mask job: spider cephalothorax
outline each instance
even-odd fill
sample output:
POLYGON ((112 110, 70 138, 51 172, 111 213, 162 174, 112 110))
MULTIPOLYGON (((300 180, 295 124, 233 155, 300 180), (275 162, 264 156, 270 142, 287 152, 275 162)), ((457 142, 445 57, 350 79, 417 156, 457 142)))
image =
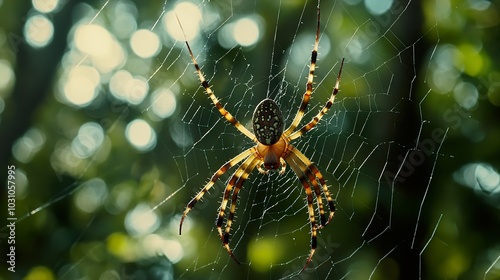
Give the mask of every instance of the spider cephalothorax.
POLYGON ((201 71, 187 40, 186 45, 196 70, 202 86, 221 115, 239 131, 253 141, 255 145, 247 149, 234 157, 217 170, 205 187, 188 203, 180 221, 179 234, 181 234, 183 221, 193 207, 215 183, 220 177, 232 167, 242 162, 231 177, 223 193, 223 198, 216 223, 218 233, 224 247, 234 260, 239 263, 229 246, 229 240, 231 228, 234 218, 238 194, 249 174, 256 168, 262 173, 281 168, 283 174, 287 164, 293 170, 303 187, 307 196, 307 203, 309 218, 311 226, 311 248, 308 259, 302 270, 304 270, 312 259, 317 245, 317 231, 329 223, 335 213, 335 206, 323 176, 316 166, 302 153, 289 142, 298 138, 313 128, 329 110, 339 89, 339 85, 344 59, 341 63, 335 86, 329 99, 321 110, 305 125, 298 129, 313 91, 313 82, 319 42, 320 12, 318 0, 317 13, 317 26, 314 47, 312 51, 308 77, 301 105, 288 128, 284 130, 284 119, 279 107, 272 99, 265 99, 257 105, 252 119, 253 133, 244 126, 224 108, 215 95, 201 71), (320 225, 317 226, 313 204, 313 192, 316 197, 319 215, 320 225), (225 212, 230 200, 230 212, 223 232, 225 212), (323 194, 327 201, 330 212, 327 219, 323 202, 323 194))

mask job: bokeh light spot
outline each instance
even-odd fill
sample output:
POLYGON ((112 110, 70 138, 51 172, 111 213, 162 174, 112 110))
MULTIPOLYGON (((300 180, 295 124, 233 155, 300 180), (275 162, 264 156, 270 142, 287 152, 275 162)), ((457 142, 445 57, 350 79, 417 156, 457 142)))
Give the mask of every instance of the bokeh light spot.
POLYGON ((131 122, 127 125, 125 133, 127 139, 137 150, 142 151, 148 151, 152 149, 156 144, 156 134, 150 125, 145 121, 140 119, 136 119, 131 122))
POLYGON ((130 38, 131 34, 137 29, 137 24, 136 19, 134 14, 137 13, 136 8, 132 3, 123 1, 116 4, 115 11, 115 15, 112 19, 111 25, 112 25, 113 34, 121 39, 126 39, 130 38))
POLYGON ((371 14, 376 15, 380 15, 388 11, 392 5, 393 4, 393 0, 365 0, 365 5, 367 9, 371 14))
POLYGON ((112 46, 113 39, 108 30, 98 25, 94 24, 89 24, 87 25, 81 25, 76 29, 74 37, 76 47, 82 52, 91 55, 98 56, 103 55, 109 52, 112 46))
POLYGON ((175 6, 174 10, 166 13, 163 17, 163 23, 164 27, 168 34, 176 40, 181 41, 187 40, 189 41, 196 37, 200 33, 201 12, 199 8, 194 4, 189 2, 181 2, 175 6), (178 23, 177 18, 178 17, 182 27, 182 30, 178 23))
POLYGON ((78 106, 83 107, 89 104, 93 101, 97 94, 97 88, 100 82, 100 76, 97 70, 94 67, 82 65, 76 67, 72 69, 63 87, 63 93, 66 100, 71 103, 78 106))
POLYGON ((130 40, 130 44, 132 49, 139 57, 144 58, 148 58, 153 56, 157 54, 160 48, 160 41, 158 36, 154 33, 146 29, 142 29, 135 32, 132 36, 130 40))
MULTIPOLYGON (((10 64, 8 61, 0 59, 0 90, 5 88, 11 84, 13 84, 14 78, 14 73, 10 64)), ((0 112, 1 114, 1 109, 0 112)))
POLYGON ((126 100, 127 94, 127 90, 126 86, 128 83, 132 78, 132 76, 128 71, 124 70, 120 70, 116 72, 115 72, 111 78, 109 84, 109 88, 112 95, 116 98, 120 100, 126 100))
POLYGON ((181 244, 178 241, 174 240, 167 240, 163 243, 165 243, 163 247, 163 252, 165 255, 171 262, 176 263, 181 260, 184 254, 181 244))
POLYGON ((141 103, 145 98, 149 90, 149 85, 146 79, 141 76, 133 77, 128 71, 124 70, 119 70, 111 77, 109 85, 111 94, 116 98, 127 102, 133 105, 137 105, 141 103))
POLYGON ((454 97, 457 103, 462 107, 469 110, 476 106, 479 98, 479 93, 477 89, 473 84, 464 82, 459 82, 454 89, 454 97))
POLYGON ((273 240, 263 238, 263 239, 254 240, 249 244, 248 249, 248 258, 252 263, 254 268, 259 271, 264 272, 271 268, 269 264, 277 263, 282 256, 283 251, 274 249, 282 246, 282 244, 276 244, 279 243, 279 239, 273 240))
POLYGON ((487 193, 500 192, 500 176, 498 172, 489 165, 483 164, 477 166, 475 175, 478 183, 481 189, 487 193))
POLYGON ((42 13, 49 13, 53 11, 58 7, 59 3, 59 1, 57 0, 32 0, 33 7, 38 11, 42 13))
POLYGON ((174 94, 170 90, 166 89, 159 89, 152 94, 150 102, 151 102, 151 108, 153 113, 162 119, 170 117, 175 111, 177 105, 177 101, 174 94))
POLYGON ((25 277, 24 280, 51 280, 56 279, 54 273, 48 268, 44 266, 38 266, 31 268, 28 273, 25 277))
POLYGON ((131 235, 136 237, 145 235, 152 232, 158 228, 160 224, 160 220, 156 213, 152 211, 152 210, 148 205, 144 204, 138 204, 134 209, 127 213, 125 220, 125 226, 127 230, 131 235))
POLYGON ((54 28, 52 22, 48 18, 43 15, 36 15, 29 17, 25 24, 24 29, 24 36, 27 43, 31 46, 36 48, 43 47, 50 43, 53 37, 54 32, 54 28))
POLYGON ((127 82, 125 86, 126 88, 126 94, 127 98, 126 98, 129 103, 133 105, 137 105, 141 103, 143 101, 147 94, 149 90, 149 86, 145 78, 144 78, 140 76, 139 77, 135 77, 131 79, 127 82))
POLYGON ((102 128, 99 124, 93 122, 89 122, 82 125, 79 130, 77 135, 74 139, 72 143, 72 150, 74 154, 81 158, 87 158, 93 155, 101 146, 104 140, 104 132, 102 128))
POLYGON ((134 251, 131 247, 130 244, 128 236, 124 233, 118 232, 117 233, 113 233, 109 235, 106 241, 106 246, 108 251, 112 254, 123 259, 131 259, 134 257, 130 255, 132 255, 134 251))
POLYGON ((471 76, 477 76, 482 70, 484 63, 483 57, 482 57, 478 48, 469 44, 463 44, 458 47, 458 52, 456 53, 455 60, 458 68, 463 70, 467 74, 471 76))
POLYGON ((453 174, 454 179, 459 183, 470 188, 475 190, 479 193, 492 197, 494 203, 498 206, 498 200, 494 197, 500 194, 500 176, 499 172, 488 163, 470 163, 461 168, 461 169, 453 174))
POLYGON ((21 162, 26 163, 30 162, 36 153, 41 149, 44 144, 46 140, 46 136, 43 132, 36 128, 31 128, 20 138, 15 142, 12 148, 12 153, 14 157, 17 160, 21 162))
POLYGON ((260 32, 259 27, 253 19, 249 18, 244 18, 239 20, 235 23, 233 31, 233 35, 237 43, 242 46, 250 46, 256 43, 260 36, 260 32))
POLYGON ((97 179, 92 179, 84 183, 75 196, 75 205, 81 210, 87 213, 92 213, 96 211, 105 201, 107 197, 108 192, 106 183, 100 178, 95 178, 97 179))

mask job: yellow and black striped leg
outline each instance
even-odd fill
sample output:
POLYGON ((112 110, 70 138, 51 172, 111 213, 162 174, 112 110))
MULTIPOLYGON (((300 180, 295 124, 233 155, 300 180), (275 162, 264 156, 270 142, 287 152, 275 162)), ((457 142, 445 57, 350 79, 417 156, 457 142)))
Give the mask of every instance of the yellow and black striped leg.
POLYGON ((289 156, 299 168, 303 174, 304 174, 312 185, 313 185, 315 194, 317 198, 317 203, 319 211, 320 223, 319 229, 323 228, 327 224, 327 220, 325 214, 323 203, 322 201, 321 190, 315 176, 306 164, 300 159, 298 153, 297 155, 298 150, 294 147, 293 147, 289 156))
POLYGON ((321 173, 317 168, 317 167, 310 163, 309 168, 313 173, 319 180, 323 188, 323 192, 325 196, 327 199, 330 211, 329 219, 328 220, 324 225, 328 224, 332 219, 334 215, 336 208, 335 209, 335 204, 331 196, 325 181, 321 173))
POLYGON ((238 194, 243 184, 247 179, 252 170, 256 167, 257 164, 261 162, 261 160, 257 158, 253 157, 246 160, 244 163, 250 163, 244 167, 243 165, 239 168, 244 168, 244 172, 241 176, 237 177, 237 182, 231 198, 231 203, 229 216, 227 221, 223 240, 223 244, 226 249, 233 259, 239 264, 240 263, 236 258, 232 252, 231 248, 229 247, 229 243, 231 227, 233 222, 236 209, 236 205, 238 197, 238 194))
MULTIPOLYGON (((303 154, 297 149, 293 146, 290 156, 294 158, 294 159, 301 167, 304 171, 309 176, 309 180, 312 182, 311 176, 316 182, 316 177, 322 186, 324 194, 328 202, 330 212, 329 217, 327 221, 323 221, 324 216, 320 217, 322 218, 321 225, 326 226, 330 222, 334 215, 335 211, 335 205, 333 200, 328 189, 328 187, 321 173, 313 163, 303 154)), ((316 194, 319 198, 320 194, 318 194, 319 190, 318 187, 316 194)), ((322 214, 321 211, 320 207, 320 214, 322 214)))
POLYGON ((228 183, 224 191, 223 198, 219 211, 217 220, 216 224, 219 236, 223 242, 224 238, 222 231, 222 225, 224 220, 225 212, 231 192, 233 189, 233 187, 244 174, 248 166, 252 163, 256 156, 252 155, 246 159, 238 168, 234 173, 228 183))
POLYGON ((309 72, 306 85, 306 90, 303 96, 301 104, 292 122, 289 127, 285 130, 284 134, 287 135, 292 133, 296 128, 299 124, 302 119, 305 112, 311 96, 313 89, 314 71, 315 73, 318 50, 320 30, 320 8, 319 6, 320 4, 318 0, 317 13, 317 25, 316 30, 315 41, 313 49, 311 55, 311 60, 309 68, 309 72))
POLYGON ((215 106, 223 117, 234 126, 242 133, 253 141, 257 142, 255 135, 251 132, 244 126, 230 113, 224 108, 214 93, 211 89, 209 84, 202 72, 194 56, 190 47, 189 43, 187 41, 185 42, 194 65, 199 79, 203 87, 215 106))
POLYGON ((331 107, 339 90, 340 78, 344 63, 344 58, 343 58, 341 63, 339 72, 338 74, 336 83, 329 100, 326 103, 320 112, 315 116, 313 118, 310 122, 305 125, 299 130, 296 131, 292 133, 288 137, 289 141, 293 140, 299 137, 307 132, 316 126, 317 124, 328 111, 331 107))
POLYGON ((181 234, 183 222, 185 218, 190 211, 195 205, 213 185, 218 179, 222 175, 233 166, 235 165, 255 152, 255 148, 253 147, 246 150, 235 157, 226 163, 213 175, 211 179, 199 193, 188 203, 186 208, 182 216, 180 221, 179 234, 181 234))
POLYGON ((300 181, 303 186, 307 196, 308 210, 311 227, 311 248, 309 256, 304 266, 301 271, 302 272, 308 265, 311 261, 316 249, 317 245, 317 229, 313 205, 313 199, 311 187, 307 181, 306 177, 301 168, 293 161, 292 157, 288 157, 286 160, 288 164, 296 174, 300 181))

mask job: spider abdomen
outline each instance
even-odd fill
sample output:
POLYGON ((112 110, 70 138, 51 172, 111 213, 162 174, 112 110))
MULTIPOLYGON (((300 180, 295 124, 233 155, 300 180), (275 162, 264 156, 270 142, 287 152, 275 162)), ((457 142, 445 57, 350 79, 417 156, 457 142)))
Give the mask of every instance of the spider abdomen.
POLYGON ((283 132, 283 126, 284 126, 282 113, 278 105, 272 100, 266 98, 259 103, 256 108, 254 112, 252 121, 254 133, 256 137, 259 142, 265 145, 272 145, 276 143, 280 138, 283 132))

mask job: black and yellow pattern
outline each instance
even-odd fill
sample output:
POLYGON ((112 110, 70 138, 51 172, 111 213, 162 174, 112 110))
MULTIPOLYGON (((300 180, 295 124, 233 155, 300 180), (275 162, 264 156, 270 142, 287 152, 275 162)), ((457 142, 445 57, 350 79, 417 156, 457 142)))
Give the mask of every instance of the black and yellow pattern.
POLYGON ((234 126, 242 133, 252 140, 252 141, 257 142, 256 136, 245 127, 231 114, 224 108, 214 93, 211 89, 211 87, 202 72, 194 56, 190 47, 189 43, 187 41, 185 42, 194 65, 199 79, 205 91, 209 96, 215 106, 223 117, 230 123, 234 126))
POLYGON ((334 102, 336 96, 339 90, 339 86, 341 74, 343 68, 344 62, 344 57, 341 62, 340 69, 337 78, 336 84, 329 99, 324 106, 317 115, 313 117, 311 121, 302 127, 301 129, 294 132, 289 136, 289 139, 292 140, 297 138, 304 134, 316 126, 317 124, 328 111, 330 109, 334 102))
POLYGON ((303 117, 310 99, 313 89, 313 83, 316 66, 317 57, 319 44, 320 26, 320 1, 318 0, 317 13, 317 25, 315 37, 315 41, 313 49, 311 55, 311 62, 309 68, 309 72, 306 85, 306 91, 303 96, 301 104, 292 122, 283 134, 288 135, 292 133, 300 123, 303 117))
POLYGON ((334 216, 335 206, 324 177, 318 169, 309 159, 289 142, 298 138, 316 126, 332 105, 339 90, 340 77, 345 59, 342 59, 335 87, 329 100, 313 119, 298 130, 296 130, 303 118, 313 90, 314 73, 316 65, 320 31, 320 1, 318 1, 317 12, 317 23, 315 41, 311 56, 311 62, 304 95, 296 115, 288 128, 283 132, 283 118, 279 107, 273 100, 265 99, 257 106, 252 119, 254 133, 251 132, 224 108, 211 89, 197 62, 187 41, 186 45, 202 86, 221 115, 239 131, 256 143, 256 145, 242 152, 220 167, 200 192, 188 203, 180 221, 179 234, 181 234, 182 225, 187 215, 199 200, 209 191, 219 178, 232 167, 242 162, 233 174, 223 192, 223 197, 216 221, 217 230, 224 247, 236 262, 240 263, 234 255, 229 245, 231 228, 234 220, 239 192, 252 171, 256 168, 263 174, 267 174, 269 170, 279 170, 282 175, 288 164, 294 172, 304 188, 307 198, 307 206, 311 229, 311 247, 309 255, 302 271, 306 268, 313 258, 317 245, 317 231, 327 225, 334 216), (319 226, 317 225, 314 207, 314 195, 318 206, 319 226), (329 214, 327 219, 322 194, 327 199, 329 214), (230 199, 229 215, 224 227, 224 218, 230 199))

